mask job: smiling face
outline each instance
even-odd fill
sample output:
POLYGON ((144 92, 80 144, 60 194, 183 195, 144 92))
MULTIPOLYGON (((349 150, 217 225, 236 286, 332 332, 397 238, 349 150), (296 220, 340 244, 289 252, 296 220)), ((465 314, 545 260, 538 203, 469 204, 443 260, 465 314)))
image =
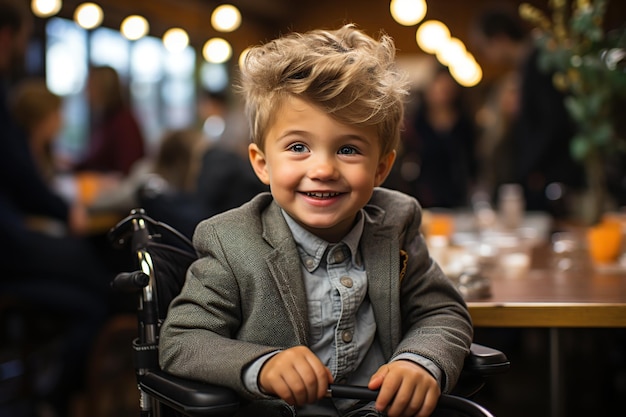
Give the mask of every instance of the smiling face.
POLYGON ((250 144, 249 154, 254 170, 262 182, 269 185, 275 200, 290 216, 306 229, 328 242, 338 242, 351 229, 358 212, 370 199, 374 187, 380 185, 387 176, 395 158, 395 151, 381 157, 381 144, 375 126, 361 127, 344 124, 332 118, 321 109, 299 98, 289 96, 278 110, 265 138, 263 150, 256 144, 250 144))

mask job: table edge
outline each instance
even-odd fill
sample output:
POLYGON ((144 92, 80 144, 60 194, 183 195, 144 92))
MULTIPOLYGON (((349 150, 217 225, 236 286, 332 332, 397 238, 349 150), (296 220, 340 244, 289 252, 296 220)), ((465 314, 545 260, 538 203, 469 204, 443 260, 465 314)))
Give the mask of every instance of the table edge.
POLYGON ((472 320, 475 327, 626 327, 626 303, 586 303, 564 302, 488 302, 477 301, 467 303, 472 320))

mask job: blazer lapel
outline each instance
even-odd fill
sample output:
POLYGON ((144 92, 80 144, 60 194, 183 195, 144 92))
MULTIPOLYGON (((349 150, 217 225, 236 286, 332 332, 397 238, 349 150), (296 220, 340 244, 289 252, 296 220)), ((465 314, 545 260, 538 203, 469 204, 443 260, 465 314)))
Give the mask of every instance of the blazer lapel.
POLYGON ((300 264, 300 259, 291 233, 278 205, 273 202, 262 215, 264 239, 275 249, 269 253, 266 259, 267 266, 274 281, 290 320, 299 343, 307 345, 309 330, 306 294, 300 264))
POLYGON ((397 244, 397 240, 392 237, 389 230, 378 223, 375 217, 366 222, 361 243, 361 248, 368 279, 368 293, 378 325, 377 330, 383 353, 387 358, 391 357, 394 349, 400 341, 401 331, 401 313, 398 299, 400 271, 400 249, 397 244))

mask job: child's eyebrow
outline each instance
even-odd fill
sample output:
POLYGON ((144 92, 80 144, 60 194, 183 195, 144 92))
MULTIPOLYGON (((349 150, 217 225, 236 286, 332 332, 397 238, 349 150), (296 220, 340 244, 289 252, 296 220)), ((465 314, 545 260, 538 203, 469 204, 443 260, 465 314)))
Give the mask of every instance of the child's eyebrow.
POLYGON ((278 143, 286 141, 292 141, 296 135, 298 138, 302 138, 306 139, 311 137, 311 133, 305 130, 297 129, 290 129, 280 132, 276 139, 277 144, 278 143))
MULTIPOLYGON (((289 140, 291 136, 298 136, 307 139, 315 140, 315 134, 306 130, 298 129, 289 129, 281 132, 277 139, 277 142, 289 140)), ((354 133, 348 133, 344 134, 338 135, 333 139, 340 141, 350 141, 348 140, 357 141, 366 144, 370 144, 374 139, 369 139, 366 135, 362 135, 354 133)))
POLYGON ((338 138, 345 140, 355 140, 361 142, 367 143, 368 144, 371 142, 367 136, 366 135, 350 134, 345 134, 347 135, 342 135, 338 138))

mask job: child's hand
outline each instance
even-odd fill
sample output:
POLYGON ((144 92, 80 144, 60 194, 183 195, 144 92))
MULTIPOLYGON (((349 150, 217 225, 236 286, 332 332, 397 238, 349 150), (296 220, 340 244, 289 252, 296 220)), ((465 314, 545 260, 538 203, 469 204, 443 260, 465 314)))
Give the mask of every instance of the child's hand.
POLYGON ((298 406, 314 402, 325 396, 329 385, 333 380, 330 370, 326 367, 322 363, 310 349, 304 346, 297 346, 283 351, 275 355, 267 361, 260 371, 259 380, 260 388, 265 392, 279 397, 291 405, 298 406))
POLYGON ((371 378, 368 387, 373 390, 380 389, 376 404, 376 409, 381 412, 385 411, 389 417, 427 417, 434 411, 441 393, 438 383, 432 375, 421 366, 408 360, 397 360, 381 367, 371 378))

